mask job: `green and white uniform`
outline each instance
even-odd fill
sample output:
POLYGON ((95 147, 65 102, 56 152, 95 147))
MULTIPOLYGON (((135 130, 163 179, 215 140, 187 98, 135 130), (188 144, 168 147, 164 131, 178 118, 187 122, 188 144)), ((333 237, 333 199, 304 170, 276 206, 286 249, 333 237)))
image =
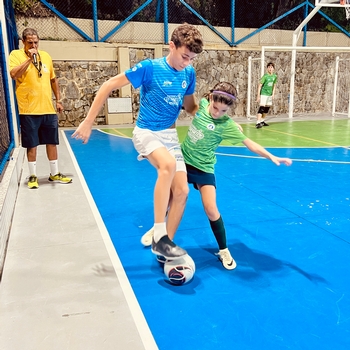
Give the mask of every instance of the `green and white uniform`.
POLYGON ((260 80, 260 84, 262 84, 261 90, 260 91, 260 95, 268 96, 272 96, 274 87, 277 82, 277 76, 275 73, 271 74, 265 73, 260 80))
POLYGON ((213 119, 209 113, 209 102, 206 98, 201 99, 199 109, 189 128, 187 135, 181 146, 184 159, 186 164, 190 165, 206 173, 214 174, 214 167, 217 162, 215 152, 220 143, 224 140, 226 140, 233 144, 238 144, 247 138, 239 129, 236 123, 227 115, 223 115, 220 119, 213 119))

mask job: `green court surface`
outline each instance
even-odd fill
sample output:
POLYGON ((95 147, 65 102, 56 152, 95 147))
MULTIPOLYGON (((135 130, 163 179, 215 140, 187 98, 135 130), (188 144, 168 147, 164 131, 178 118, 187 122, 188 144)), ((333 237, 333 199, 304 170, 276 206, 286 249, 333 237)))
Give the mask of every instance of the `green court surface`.
MULTIPOLYGON (((265 147, 346 147, 350 145, 350 119, 332 119, 330 120, 296 121, 278 122, 268 121, 271 125, 257 130, 254 123, 240 123, 246 136, 265 147)), ((120 136, 131 137, 133 128, 124 128, 103 128, 102 131, 120 136)), ((184 140, 188 126, 177 126, 180 141, 184 140)), ((227 142, 223 142, 222 145, 231 145, 227 142)))

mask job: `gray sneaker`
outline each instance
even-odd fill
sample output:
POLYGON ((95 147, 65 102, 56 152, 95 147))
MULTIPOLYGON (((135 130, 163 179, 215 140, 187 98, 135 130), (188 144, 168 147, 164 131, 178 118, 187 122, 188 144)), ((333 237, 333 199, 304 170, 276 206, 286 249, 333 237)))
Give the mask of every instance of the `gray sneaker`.
POLYGON ((152 245, 151 252, 157 255, 161 255, 166 259, 172 259, 180 257, 187 254, 186 250, 183 249, 172 242, 167 235, 164 235, 156 244, 153 237, 152 241, 152 245))

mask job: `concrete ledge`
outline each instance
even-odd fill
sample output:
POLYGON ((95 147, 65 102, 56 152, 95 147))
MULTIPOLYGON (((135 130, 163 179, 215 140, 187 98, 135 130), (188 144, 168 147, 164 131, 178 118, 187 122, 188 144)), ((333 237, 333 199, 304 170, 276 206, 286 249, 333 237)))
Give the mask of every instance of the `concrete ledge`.
POLYGON ((7 244, 13 215, 18 192, 20 179, 22 171, 22 167, 25 153, 23 147, 15 148, 0 184, 0 278, 1 278, 6 252, 7 244))

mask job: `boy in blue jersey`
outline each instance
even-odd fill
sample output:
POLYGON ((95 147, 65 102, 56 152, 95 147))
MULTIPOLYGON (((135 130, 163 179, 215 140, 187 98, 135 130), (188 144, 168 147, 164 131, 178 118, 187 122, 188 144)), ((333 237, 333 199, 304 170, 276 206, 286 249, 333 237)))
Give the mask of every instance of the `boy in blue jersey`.
POLYGON ((172 34, 169 46, 169 54, 164 58, 142 61, 126 71, 111 78, 103 84, 99 90, 85 119, 71 137, 87 142, 91 134, 91 129, 95 118, 112 91, 131 83, 134 88, 140 87, 140 110, 133 133, 133 143, 139 154, 138 159, 147 159, 156 169, 158 175, 154 190, 154 232, 152 240, 152 253, 163 256, 167 259, 171 259, 185 255, 186 251, 172 242, 169 237, 174 236, 183 213, 189 191, 187 183, 187 175, 175 125, 182 106, 189 114, 194 115, 199 107, 194 95, 196 79, 194 69, 191 64, 195 57, 202 51, 203 43, 201 33, 193 26, 186 23, 176 28, 172 34), (166 221, 166 216, 170 195, 171 193, 171 204, 166 221))

